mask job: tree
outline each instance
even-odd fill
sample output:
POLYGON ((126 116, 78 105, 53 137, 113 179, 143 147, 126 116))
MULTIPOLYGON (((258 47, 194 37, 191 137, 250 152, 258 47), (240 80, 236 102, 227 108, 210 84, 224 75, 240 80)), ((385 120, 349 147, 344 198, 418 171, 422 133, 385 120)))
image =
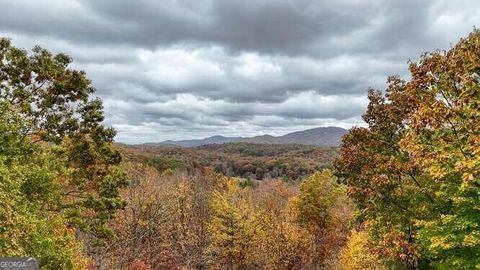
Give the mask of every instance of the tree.
POLYGON ((349 237, 346 245, 342 251, 340 258, 337 265, 335 269, 340 270, 354 270, 358 269, 371 270, 384 270, 388 269, 382 262, 378 253, 372 252, 370 245, 369 236, 367 232, 363 231, 359 231, 353 230, 349 237))
POLYGON ((41 267, 49 269, 85 269, 86 261, 81 252, 81 246, 75 238, 74 231, 68 226, 64 215, 55 211, 51 211, 50 207, 57 204, 61 198, 61 191, 56 184, 57 179, 65 172, 62 162, 56 159, 54 149, 46 149, 23 139, 19 131, 22 121, 21 117, 17 114, 15 109, 7 104, 0 104, 0 241, 0 256, 35 256, 40 259, 41 267))
POLYGON ((405 95, 422 101, 409 118, 409 128, 399 144, 412 158, 413 162, 429 180, 431 193, 436 195, 434 199, 436 214, 428 219, 416 221, 421 230, 419 236, 425 248, 425 254, 439 265, 460 269, 480 268, 480 107, 480 32, 476 30, 447 52, 436 52, 424 55, 419 63, 410 65, 412 77, 405 95))
POLYGON ((347 225, 353 211, 351 204, 346 195, 346 191, 344 186, 338 183, 330 170, 323 170, 325 171, 315 173, 304 180, 300 187, 300 193, 296 201, 296 205, 298 213, 297 217, 299 224, 309 230, 314 235, 314 240, 315 250, 311 259, 317 267, 321 265, 327 266, 330 260, 335 260, 332 256, 337 253, 342 246, 348 232, 347 225))
MULTIPOLYGON (((125 176, 117 167, 121 159, 120 154, 111 148, 115 131, 102 125, 103 117, 101 100, 90 97, 95 90, 83 71, 72 70, 68 66, 72 60, 65 54, 53 54, 39 47, 35 47, 30 55, 26 51, 13 47, 8 39, 0 38, 0 107, 1 111, 0 156, 3 169, 12 172, 19 166, 24 166, 22 175, 12 179, 13 185, 19 189, 8 189, 8 185, 2 185, 2 194, 14 193, 31 205, 26 211, 38 214, 40 218, 49 218, 51 214, 63 222, 59 222, 70 229, 76 227, 84 235, 91 249, 99 239, 109 236, 109 231, 105 225, 117 209, 123 207, 124 203, 119 197, 118 189, 127 184, 125 176)), ((42 265, 50 263, 50 257, 40 256, 42 265)), ((31 255, 41 255, 39 250, 31 255)), ((6 178, 1 181, 6 184, 6 178)))
POLYGON ((211 238, 209 249, 209 253, 211 257, 211 262, 212 266, 227 269, 241 269, 250 268, 255 266, 254 260, 252 260, 253 248, 252 242, 255 235, 258 230, 254 208, 251 204, 249 198, 248 188, 242 189, 238 186, 236 181, 232 179, 225 179, 225 184, 224 191, 218 190, 213 192, 211 200, 212 217, 209 223, 208 228, 211 238))
POLYGON ((340 154, 334 163, 338 175, 346 182, 349 192, 361 209, 361 218, 370 222, 371 238, 380 247, 378 251, 407 267, 413 269, 425 266, 461 269, 469 269, 480 266, 478 259, 480 252, 480 213, 478 209, 479 194, 479 108, 480 32, 476 30, 467 38, 462 40, 449 51, 424 54, 419 62, 410 64, 411 80, 406 82, 394 77, 390 78, 386 94, 370 91, 369 95, 370 103, 364 117, 369 128, 354 128, 343 139, 340 154))
POLYGON ((253 191, 253 199, 252 204, 258 206, 256 222, 258 225, 258 229, 253 239, 252 244, 255 250, 254 258, 259 268, 270 269, 300 269, 311 268, 309 259, 313 253, 313 236, 308 229, 302 227, 297 221, 296 197, 298 194, 298 186, 289 185, 278 179, 274 180, 263 180, 253 191))
POLYGON ((132 179, 132 183, 129 187, 122 190, 122 196, 128 203, 124 209, 117 211, 115 219, 110 222, 115 235, 96 257, 99 269, 125 269, 128 265, 140 262, 154 269, 205 269, 208 262, 206 250, 209 243, 210 235, 208 228, 211 213, 210 204, 212 193, 223 179, 220 175, 208 170, 203 174, 188 174, 172 170, 161 173, 154 166, 128 162, 123 162, 122 167, 132 179))
POLYGON ((368 124, 368 128, 352 128, 343 138, 339 156, 333 162, 337 173, 347 185, 349 194, 355 201, 361 210, 361 219, 370 221, 370 231, 380 253, 409 268, 415 268, 418 263, 419 251, 420 247, 416 239, 417 229, 414 218, 427 214, 429 209, 418 208, 419 201, 430 200, 430 194, 424 190, 426 185, 411 162, 408 154, 401 150, 398 144, 405 131, 405 120, 419 101, 406 99, 405 93, 406 83, 396 77, 389 77, 385 98, 379 91, 370 90, 368 97, 370 101, 366 112, 363 116, 364 121, 368 124))

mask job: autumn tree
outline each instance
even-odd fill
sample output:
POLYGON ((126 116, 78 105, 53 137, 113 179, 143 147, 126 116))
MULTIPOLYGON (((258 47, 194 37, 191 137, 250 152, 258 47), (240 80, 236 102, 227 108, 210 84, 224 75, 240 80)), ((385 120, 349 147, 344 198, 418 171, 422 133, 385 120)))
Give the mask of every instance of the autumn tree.
POLYGON ((261 229, 254 237, 255 254, 255 258, 264 269, 300 269, 309 267, 310 259, 314 251, 314 237, 309 230, 301 226, 298 222, 298 212, 296 206, 297 198, 299 190, 297 186, 290 185, 279 179, 262 181, 254 191, 253 204, 258 205, 261 212, 256 221, 261 229))
POLYGON ((425 184, 405 152, 401 150, 398 144, 405 131, 405 120, 416 105, 416 101, 406 99, 404 94, 406 83, 395 76, 388 79, 388 86, 385 97, 378 91, 370 90, 368 96, 370 103, 363 117, 369 128, 354 127, 344 136, 339 157, 334 162, 337 173, 347 185, 349 195, 354 198, 361 211, 361 219, 371 220, 371 231, 379 252, 408 267, 415 268, 418 263, 419 247, 415 237, 416 231, 414 218, 423 214, 418 212, 417 201, 430 200, 430 195, 422 190, 425 184))
POLYGON ((297 202, 298 188, 289 186, 281 180, 266 180, 253 187, 249 186, 243 187, 239 181, 234 179, 227 179, 225 186, 212 194, 212 217, 209 225, 211 240, 208 252, 211 262, 209 267, 225 269, 308 269, 314 266, 310 258, 315 255, 314 242, 314 235, 307 229, 301 226, 298 222, 297 202))
POLYGON ((208 227, 211 215, 210 202, 213 191, 223 182, 223 177, 207 169, 204 173, 188 174, 177 171, 167 170, 162 173, 158 172, 155 167, 130 162, 122 163, 122 166, 132 180, 132 184, 121 191, 121 195, 127 202, 126 207, 116 213, 115 218, 110 222, 115 235, 96 256, 99 269, 122 269, 128 267, 128 265, 140 262, 153 269, 205 269, 208 264, 207 249, 209 242, 210 234, 208 227))
POLYGON ((462 40, 449 51, 424 54, 419 62, 410 64, 411 80, 403 81, 395 77, 390 78, 385 95, 371 90, 369 96, 370 101, 367 111, 363 117, 369 128, 353 128, 343 139, 340 155, 334 163, 337 172, 348 185, 348 191, 361 209, 361 220, 370 221, 371 240, 379 247, 378 251, 392 260, 411 269, 428 266, 467 269, 478 267, 480 222, 478 209, 479 193, 478 159, 479 131, 479 77, 480 33, 476 30, 467 38, 462 40))
POLYGON ((211 236, 211 242, 208 251, 211 258, 210 264, 214 267, 226 269, 243 269, 255 267, 255 263, 252 259, 253 249, 252 241, 259 229, 256 222, 257 214, 254 207, 249 199, 250 193, 246 190, 242 190, 235 180, 231 179, 226 179, 223 190, 214 191, 211 200, 212 216, 208 226, 209 232, 211 236))
POLYGON ((353 230, 347 241, 346 246, 342 250, 340 258, 336 265, 335 269, 340 270, 354 270, 358 269, 367 270, 384 270, 388 269, 381 260, 379 254, 372 251, 371 240, 370 242, 368 232, 360 230, 353 230))
POLYGON ((301 185, 299 194, 296 203, 296 207, 298 212, 297 217, 299 224, 309 230, 312 234, 314 238, 314 251, 310 259, 316 267, 322 266, 326 267, 330 261, 336 261, 334 257, 342 247, 348 233, 348 223, 353 211, 352 205, 346 195, 346 191, 344 186, 338 183, 330 170, 326 170, 316 173, 306 178, 301 185))
POLYGON ((425 249, 425 255, 432 259, 436 264, 459 269, 470 269, 480 267, 480 102, 480 32, 476 30, 447 52, 436 52, 424 55, 419 63, 411 64, 410 69, 412 76, 406 95, 411 98, 421 100, 417 109, 413 111, 408 120, 409 128, 399 144, 409 154, 414 164, 429 181, 428 189, 434 196, 435 215, 416 221, 420 229, 419 237, 425 249))

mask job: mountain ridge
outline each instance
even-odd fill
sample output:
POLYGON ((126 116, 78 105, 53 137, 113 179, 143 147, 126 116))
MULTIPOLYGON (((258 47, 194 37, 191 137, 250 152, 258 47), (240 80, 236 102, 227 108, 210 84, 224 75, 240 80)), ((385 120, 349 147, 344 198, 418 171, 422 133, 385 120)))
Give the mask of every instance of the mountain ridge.
POLYGON ((337 146, 340 144, 341 138, 348 130, 338 127, 328 126, 330 127, 321 127, 288 133, 280 136, 274 136, 267 134, 251 137, 229 137, 220 135, 216 135, 201 139, 183 140, 168 140, 157 143, 146 143, 143 145, 168 145, 186 147, 193 147, 212 144, 220 144, 241 142, 245 143, 266 144, 296 144, 322 146, 337 146))

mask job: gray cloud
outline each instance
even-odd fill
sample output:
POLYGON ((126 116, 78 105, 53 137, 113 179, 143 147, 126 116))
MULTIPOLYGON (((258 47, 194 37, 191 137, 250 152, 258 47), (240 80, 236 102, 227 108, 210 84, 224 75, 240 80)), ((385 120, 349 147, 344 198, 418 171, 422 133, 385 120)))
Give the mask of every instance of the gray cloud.
POLYGON ((322 125, 337 125, 346 127, 361 124, 360 116, 366 105, 366 89, 370 86, 383 89, 386 77, 392 73, 407 77, 407 60, 416 60, 423 51, 447 48, 472 30, 480 17, 480 2, 473 0, 448 1, 340 0, 263 0, 255 1, 231 0, 137 1, 99 0, 81 1, 47 0, 43 1, 23 0, 10 1, 0 0, 0 35, 8 35, 17 46, 30 48, 37 43, 56 52, 66 52, 74 58, 72 67, 85 70, 97 88, 97 94, 104 99, 108 123, 119 130, 118 140, 128 142, 156 141, 166 139, 192 138, 216 134, 235 135, 256 135, 266 132, 277 134, 322 125))

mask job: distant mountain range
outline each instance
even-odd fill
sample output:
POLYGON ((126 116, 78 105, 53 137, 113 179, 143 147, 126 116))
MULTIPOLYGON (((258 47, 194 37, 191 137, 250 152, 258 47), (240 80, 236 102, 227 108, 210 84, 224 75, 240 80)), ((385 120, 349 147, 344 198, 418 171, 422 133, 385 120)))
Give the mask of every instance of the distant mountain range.
POLYGON ((181 140, 177 141, 169 140, 158 143, 148 143, 148 145, 172 145, 186 147, 193 147, 212 144, 221 144, 239 142, 262 144, 298 144, 305 145, 328 146, 337 146, 340 144, 341 138, 347 131, 346 129, 335 127, 320 127, 317 128, 294 132, 281 136, 264 135, 252 137, 226 137, 218 135, 202 139, 188 140, 181 140))

